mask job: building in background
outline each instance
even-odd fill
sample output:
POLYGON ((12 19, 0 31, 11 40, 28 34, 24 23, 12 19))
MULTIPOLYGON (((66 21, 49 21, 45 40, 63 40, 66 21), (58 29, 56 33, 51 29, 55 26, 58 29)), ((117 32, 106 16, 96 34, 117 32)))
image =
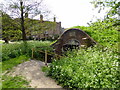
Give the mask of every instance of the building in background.
POLYGON ((40 20, 30 19, 29 19, 27 14, 25 15, 26 17, 25 18, 26 28, 26 32, 28 40, 30 38, 31 38, 35 40, 47 40, 51 39, 49 40, 53 39, 53 40, 58 38, 63 32, 63 28, 61 26, 61 22, 56 22, 56 17, 53 18, 53 21, 45 21, 43 15, 40 15, 40 20))

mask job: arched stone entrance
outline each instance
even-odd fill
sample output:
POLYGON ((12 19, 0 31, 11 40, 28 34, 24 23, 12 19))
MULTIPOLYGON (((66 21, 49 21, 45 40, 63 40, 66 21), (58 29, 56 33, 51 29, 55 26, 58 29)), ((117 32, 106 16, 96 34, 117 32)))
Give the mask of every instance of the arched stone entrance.
POLYGON ((87 47, 92 46, 97 43, 88 35, 88 34, 83 31, 79 29, 70 29, 68 30, 67 30, 59 37, 57 41, 53 44, 52 45, 55 50, 55 53, 61 55, 62 53, 63 52, 69 50, 67 49, 72 49, 82 47, 87 47))
POLYGON ((62 47, 62 51, 64 52, 65 51, 74 49, 79 48, 80 44, 80 42, 76 39, 72 38, 74 39, 71 39, 67 41, 66 42, 62 47))

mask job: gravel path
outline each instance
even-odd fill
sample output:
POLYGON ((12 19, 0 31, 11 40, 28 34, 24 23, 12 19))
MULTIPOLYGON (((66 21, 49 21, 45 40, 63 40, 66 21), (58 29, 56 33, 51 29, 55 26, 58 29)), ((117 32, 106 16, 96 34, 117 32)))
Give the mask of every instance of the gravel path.
POLYGON ((30 60, 32 61, 28 61, 18 65, 18 66, 14 68, 12 72, 10 74, 13 76, 20 75, 25 77, 26 79, 26 80, 30 81, 30 84, 31 88, 63 88, 61 86, 57 85, 57 83, 52 79, 48 77, 46 77, 44 72, 42 72, 41 67, 44 66, 45 66, 43 62, 34 60, 30 60))

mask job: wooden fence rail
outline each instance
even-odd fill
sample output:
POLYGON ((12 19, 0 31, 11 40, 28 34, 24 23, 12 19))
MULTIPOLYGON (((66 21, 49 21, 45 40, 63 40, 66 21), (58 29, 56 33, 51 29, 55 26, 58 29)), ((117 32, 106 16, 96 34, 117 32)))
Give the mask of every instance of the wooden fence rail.
MULTIPOLYGON (((59 58, 63 56, 50 52, 49 51, 49 54, 47 50, 43 51, 39 50, 39 52, 45 53, 45 65, 47 65, 47 59, 48 59, 47 55, 54 56, 54 58, 58 59, 59 58)), ((31 56, 33 60, 34 56, 34 53, 35 49, 33 47, 32 50, 32 56, 31 56)))

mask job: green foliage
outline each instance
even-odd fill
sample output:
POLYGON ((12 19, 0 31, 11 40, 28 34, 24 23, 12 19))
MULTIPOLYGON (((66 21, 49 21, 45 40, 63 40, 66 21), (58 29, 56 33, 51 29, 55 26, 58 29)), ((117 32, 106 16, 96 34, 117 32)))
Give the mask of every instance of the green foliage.
POLYGON ((46 72, 50 69, 48 67, 44 66, 43 65, 42 70, 44 72, 46 72))
POLYGON ((21 55, 26 55, 30 57, 31 57, 32 53, 32 48, 34 48, 35 52, 34 53, 34 57, 37 57, 35 58, 40 59, 43 55, 40 54, 39 51, 43 51, 43 53, 46 49, 47 50, 49 51, 53 49, 50 48, 50 43, 52 42, 47 41, 41 42, 43 41, 30 41, 26 42, 21 42, 10 44, 3 44, 2 47, 2 61, 5 61, 10 59, 13 58, 19 57, 21 55))
POLYGON ((3 72, 7 70, 10 70, 15 66, 28 60, 30 58, 24 55, 22 55, 16 58, 10 59, 2 62, 2 70, 3 72))
POLYGON ((118 0, 93 0, 91 3, 93 4, 95 8, 99 8, 99 11, 98 11, 100 14, 100 11, 105 9, 107 7, 108 8, 109 6, 110 9, 107 13, 107 17, 111 17, 116 15, 120 15, 119 10, 120 6, 119 8, 120 4, 120 1, 118 0))
MULTIPOLYGON (((29 83, 28 84, 28 80, 27 82, 23 77, 19 76, 14 76, 16 77, 9 76, 5 74, 2 76, 1 74, 2 78, 2 88, 27 88, 29 83)), ((5 61, 2 62, 2 72, 4 72, 10 70, 17 65, 26 61, 29 59, 27 56, 23 55, 22 56, 12 59, 5 61)))
MULTIPOLYGON (((15 42, 11 44, 2 44, 3 48, 2 49, 2 60, 3 58, 2 67, 2 71, 4 72, 10 70, 17 65, 26 61, 31 57, 32 50, 30 49, 34 48, 34 51, 36 48, 36 52, 34 52, 34 55, 38 57, 36 58, 41 58, 42 56, 39 52, 40 49, 42 51, 47 50, 51 50, 51 48, 49 46, 51 42, 47 41, 44 42, 40 41, 30 41, 26 42, 15 42)), ((28 82, 21 77, 17 76, 13 77, 6 75, 5 74, 2 78, 3 88, 25 88, 29 87, 28 84, 28 82)))
MULTIPOLYGON (((34 59, 35 59, 39 60, 44 61, 45 51, 46 49, 48 53, 52 51, 52 47, 50 47, 51 42, 49 41, 32 41, 34 42, 29 42, 28 45, 32 48, 30 49, 34 48, 34 53, 33 51, 34 55, 34 59)), ((31 57, 31 53, 33 52, 29 52, 29 56, 31 57)))
POLYGON ((42 22, 40 24, 40 22, 34 26, 38 25, 38 27, 36 29, 38 28, 37 32, 38 30, 38 33, 42 33, 49 30, 55 29, 56 23, 55 22, 46 21, 42 22))
POLYGON ((3 44, 4 42, 5 41, 0 41, 0 44, 3 44))
POLYGON ((9 40, 7 41, 12 40, 17 40, 21 39, 21 32, 19 24, 14 20, 7 14, 1 11, 0 12, 2 13, 2 17, 1 16, 0 18, 2 18, 2 30, 3 30, 2 33, 2 38, 5 40, 9 40))
POLYGON ((0 62, 0 90, 2 89, 2 79, 1 81, 2 77, 2 62, 0 62))
POLYGON ((82 30, 89 34, 89 35, 99 44, 93 47, 89 47, 88 49, 81 49, 77 51, 68 52, 67 56, 65 57, 60 58, 60 60, 54 60, 54 62, 48 67, 50 68, 43 70, 46 71, 48 75, 57 80, 63 87, 74 88, 120 88, 120 86, 119 79, 120 81, 119 75, 120 71, 119 70, 119 61, 118 54, 119 56, 118 47, 118 31, 120 27, 115 25, 117 21, 118 20, 110 18, 108 19, 103 20, 99 20, 96 22, 90 23, 88 27, 80 26, 76 26, 71 28, 77 28, 82 30))
MULTIPOLYGON (((44 12, 44 15, 48 15, 46 14, 51 13, 46 9, 41 12, 42 2, 44 0, 35 0, 31 2, 32 1, 27 0, 23 1, 25 0, 15 0, 13 1, 8 2, 10 1, 3 1, 5 2, 1 3, 2 7, 5 7, 1 10, 3 11, 10 15, 11 17, 12 15, 15 19, 16 15, 18 17, 17 21, 18 19, 18 23, 15 25, 14 26, 15 22, 12 26, 11 23, 14 23, 11 21, 16 21, 14 20, 10 21, 10 23, 8 22, 9 20, 7 19, 3 21, 8 24, 4 26, 8 27, 7 31, 6 29, 7 32, 9 28, 13 27, 13 28, 9 30, 15 31, 14 30, 16 29, 12 29, 16 26, 20 25, 21 26, 20 29, 17 30, 21 30, 22 36, 19 32, 18 34, 22 37, 23 40, 26 40, 26 34, 29 35, 30 35, 30 30, 32 30, 28 28, 30 28, 30 25, 34 24, 29 22, 28 20, 27 24, 24 19, 27 18, 28 14, 32 14, 33 16, 31 17, 33 17, 42 13, 43 14, 44 12)), ((4 38, 8 41, 6 41, 7 44, 9 39, 10 40, 8 35, 12 35, 8 33, 4 33, 6 37, 4 38)), ((39 28, 38 26, 36 29, 39 28)), ((17 37, 16 35, 15 37, 17 37)), ((18 38, 20 39, 22 38, 18 38)))
POLYGON ((79 26, 74 27, 74 28, 78 28, 81 29, 90 35, 95 41, 101 45, 105 46, 106 47, 110 47, 117 46, 114 48, 117 48, 118 40, 118 31, 117 31, 120 26, 117 27, 115 26, 114 25, 117 20, 115 19, 111 19, 113 18, 110 19, 106 20, 108 19, 101 21, 103 20, 99 20, 96 22, 91 23, 89 27, 79 26))
POLYGON ((45 21, 41 22, 40 20, 36 20, 27 18, 25 18, 25 26, 27 37, 31 37, 31 35, 34 35, 39 37, 40 35, 41 37, 41 33, 43 35, 46 31, 53 30, 55 30, 56 26, 55 28, 56 24, 57 23, 49 21, 45 21))
POLYGON ((27 81, 22 78, 24 77, 17 76, 13 77, 5 75, 1 77, 3 78, 2 79, 3 83, 2 81, 2 86, 3 90, 5 88, 27 88, 29 83, 28 81, 27 83, 27 81))
POLYGON ((2 61, 8 60, 12 58, 15 58, 21 55, 22 55, 22 53, 24 50, 22 46, 24 45, 22 44, 3 44, 2 47, 2 61))
POLYGON ((78 51, 69 52, 67 56, 68 57, 64 57, 59 60, 54 62, 50 65, 48 71, 49 69, 48 75, 53 77, 55 79, 61 84, 65 87, 72 88, 119 88, 119 74, 120 72, 118 68, 119 61, 118 58, 118 54, 116 53, 112 50, 108 48, 103 48, 96 46, 96 47, 85 49, 87 50, 82 49, 77 52, 78 51))

